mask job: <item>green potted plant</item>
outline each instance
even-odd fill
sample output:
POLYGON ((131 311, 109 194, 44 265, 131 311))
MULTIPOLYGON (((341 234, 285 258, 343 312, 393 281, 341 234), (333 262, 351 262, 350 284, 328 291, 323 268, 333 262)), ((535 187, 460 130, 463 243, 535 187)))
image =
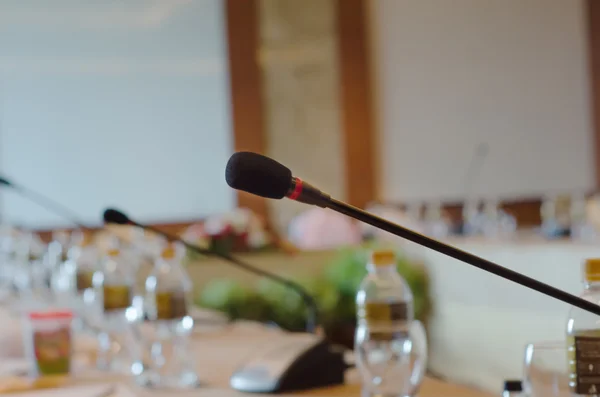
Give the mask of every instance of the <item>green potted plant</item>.
MULTIPOLYGON (((322 273, 312 278, 296 280, 314 297, 319 309, 319 320, 329 337, 339 343, 352 345, 356 316, 355 297, 360 283, 367 273, 366 266, 368 255, 373 245, 341 249, 331 263, 326 264, 322 273)), ((306 319, 306 308, 300 296, 287 288, 270 280, 264 279, 251 288, 245 288, 235 282, 228 280, 216 280, 205 287, 198 302, 202 306, 226 312, 233 319, 242 318, 266 322, 273 322, 285 329, 292 331, 303 331, 306 319)), ((430 311, 429 282, 425 268, 418 263, 414 263, 399 254, 398 271, 405 279, 413 292, 414 300, 415 317, 425 322, 430 311)))

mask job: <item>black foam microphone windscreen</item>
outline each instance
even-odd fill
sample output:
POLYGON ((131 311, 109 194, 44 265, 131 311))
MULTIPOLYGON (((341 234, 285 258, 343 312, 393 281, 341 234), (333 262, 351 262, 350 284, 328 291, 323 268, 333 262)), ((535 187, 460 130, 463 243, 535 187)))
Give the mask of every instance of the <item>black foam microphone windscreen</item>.
POLYGON ((130 220, 127 215, 126 215, 122 212, 115 209, 108 209, 104 211, 103 218, 105 223, 111 224, 115 224, 126 225, 130 223, 130 220))
POLYGON ((227 164, 226 171, 226 179, 227 183, 230 187, 260 196, 273 199, 282 199, 289 191, 292 185, 292 175, 291 170, 274 160, 256 153, 248 152, 237 152, 231 156, 227 164))

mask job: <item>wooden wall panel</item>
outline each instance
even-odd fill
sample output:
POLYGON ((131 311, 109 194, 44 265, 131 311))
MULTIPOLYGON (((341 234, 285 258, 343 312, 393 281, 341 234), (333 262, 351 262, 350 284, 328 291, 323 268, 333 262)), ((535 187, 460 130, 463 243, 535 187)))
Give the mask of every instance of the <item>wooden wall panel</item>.
MULTIPOLYGON (((542 199, 533 198, 531 199, 527 199, 503 202, 501 204, 502 209, 514 216, 517 222, 518 228, 529 228, 539 226, 541 223, 541 211, 542 199)), ((463 203, 450 203, 443 206, 447 213, 455 222, 459 222, 462 219, 463 203)))
MULTIPOLYGON (((226 16, 229 68, 232 119, 234 147, 234 151, 249 151, 264 153, 266 146, 264 128, 264 107, 262 91, 261 73, 258 63, 259 29, 258 6, 258 0, 226 0, 226 16)), ((248 208, 268 220, 268 208, 265 200, 242 192, 237 192, 238 206, 248 208)))
MULTIPOLYGON (((165 223, 155 223, 151 224, 151 226, 163 232, 176 236, 180 235, 187 227, 197 222, 201 222, 203 220, 198 220, 194 221, 190 220, 189 222, 165 223)), ((35 230, 34 232, 39 235, 42 241, 49 243, 52 239, 52 235, 55 230, 65 230, 72 231, 74 228, 62 228, 58 229, 43 229, 35 230)), ((85 231, 85 233, 93 233, 102 229, 100 228, 92 228, 85 231)))
POLYGON ((587 0, 588 34, 588 43, 590 83, 590 98, 592 118, 592 123, 595 145, 596 188, 600 188, 600 2, 597 0, 587 0))
POLYGON ((376 198, 378 190, 377 185, 377 172, 375 140, 375 133, 372 106, 372 91, 370 75, 370 54, 367 0, 337 0, 337 20, 340 78, 340 94, 345 160, 346 198, 352 205, 363 207, 376 198))
MULTIPOLYGON (((507 212, 515 217, 517 222, 518 228, 529 228, 541 225, 541 206, 544 199, 533 197, 521 199, 504 201, 500 203, 500 207, 507 212)), ((458 223, 461 221, 464 202, 442 202, 442 208, 454 223, 458 223)), ((406 205, 401 203, 387 202, 378 201, 378 204, 384 205, 400 209, 406 209, 406 205)), ((425 212, 424 207, 421 212, 425 212)))

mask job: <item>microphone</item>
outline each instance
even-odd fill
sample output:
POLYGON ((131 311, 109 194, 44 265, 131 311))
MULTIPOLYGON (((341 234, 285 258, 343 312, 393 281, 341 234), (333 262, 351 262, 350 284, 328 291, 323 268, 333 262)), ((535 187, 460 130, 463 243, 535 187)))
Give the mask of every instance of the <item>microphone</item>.
POLYGON ((325 208, 329 207, 332 198, 318 189, 298 178, 293 176, 289 169, 271 158, 250 152, 237 152, 231 156, 226 167, 226 179, 229 186, 233 188, 266 198, 279 199, 286 197, 296 201, 325 208))
POLYGON ((43 208, 62 217, 75 225, 79 228, 84 230, 89 229, 81 219, 69 209, 62 205, 39 193, 15 183, 4 177, 0 176, 0 184, 11 189, 23 197, 43 208))
POLYGON ((201 248, 196 245, 190 244, 181 239, 150 226, 141 224, 132 220, 124 213, 115 209, 109 208, 104 211, 103 218, 105 223, 110 224, 129 225, 139 227, 146 230, 149 230, 162 236, 168 240, 184 244, 187 248, 204 255, 211 256, 217 256, 233 265, 260 276, 265 277, 294 291, 301 296, 308 311, 306 326, 306 331, 310 333, 315 333, 318 322, 318 307, 313 297, 300 285, 292 281, 253 266, 235 257, 228 254, 201 248))
POLYGON ((201 254, 216 256, 240 268, 278 283, 293 290, 301 296, 308 311, 306 329, 309 334, 287 334, 282 338, 275 338, 266 346, 235 371, 230 380, 231 387, 242 392, 277 393, 344 384, 344 372, 351 366, 346 363, 343 350, 329 343, 315 333, 318 317, 318 308, 313 298, 304 288, 292 281, 255 267, 227 254, 204 249, 150 226, 135 222, 122 212, 115 209, 106 209, 103 216, 105 223, 136 226, 159 234, 171 241, 182 243, 188 248, 201 254), (263 371, 268 367, 269 371, 263 371))
POLYGON ((600 315, 600 306, 556 288, 477 256, 393 223, 331 197, 327 194, 293 176, 291 171, 285 166, 274 160, 256 153, 248 152, 239 152, 232 155, 226 167, 226 181, 230 187, 266 198, 280 199, 285 197, 308 204, 318 205, 323 208, 328 208, 438 252, 513 282, 594 314, 600 315))

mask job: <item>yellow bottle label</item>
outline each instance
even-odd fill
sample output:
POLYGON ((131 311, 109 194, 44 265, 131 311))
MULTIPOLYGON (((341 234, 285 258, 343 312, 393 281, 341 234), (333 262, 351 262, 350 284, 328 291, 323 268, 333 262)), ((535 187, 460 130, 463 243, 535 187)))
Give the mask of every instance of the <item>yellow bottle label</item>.
POLYGON ((161 320, 168 320, 182 318, 188 314, 184 291, 171 291, 167 292, 156 292, 156 319, 161 320))
POLYGON ((391 341, 407 337, 407 331, 402 329, 398 329, 398 323, 403 323, 410 320, 410 305, 406 302, 389 302, 366 302, 357 308, 358 314, 358 318, 366 322, 371 328, 369 332, 369 339, 373 341, 391 341))
POLYGON ((94 271, 86 271, 78 270, 76 274, 76 287, 78 292, 83 292, 84 290, 92 288, 93 284, 92 283, 94 271))
POLYGON ((131 306, 132 298, 131 287, 126 285, 105 285, 103 288, 103 299, 104 311, 122 310, 127 308, 131 306))
POLYGON ((401 330, 399 331, 371 331, 369 334, 369 340, 374 341, 382 342, 389 341, 400 340, 409 338, 409 332, 406 330, 401 330))
POLYGON ((366 323, 379 323, 405 321, 409 320, 409 305, 405 302, 395 302, 391 303, 387 302, 365 302, 363 306, 358 308, 358 316, 368 322, 366 323))
POLYGON ((577 394, 584 395, 595 395, 600 394, 600 330, 583 330, 577 332, 573 335, 567 337, 567 350, 570 378, 571 391, 577 394))

